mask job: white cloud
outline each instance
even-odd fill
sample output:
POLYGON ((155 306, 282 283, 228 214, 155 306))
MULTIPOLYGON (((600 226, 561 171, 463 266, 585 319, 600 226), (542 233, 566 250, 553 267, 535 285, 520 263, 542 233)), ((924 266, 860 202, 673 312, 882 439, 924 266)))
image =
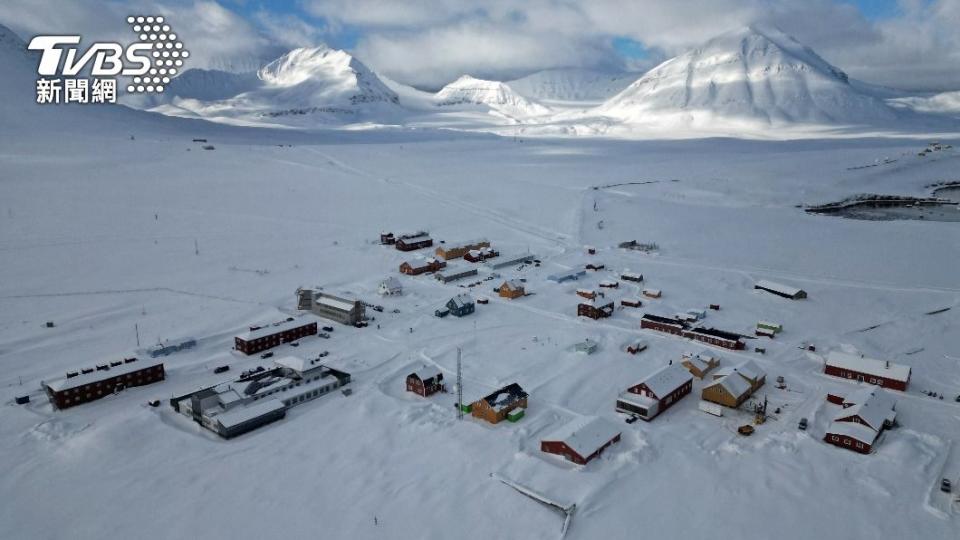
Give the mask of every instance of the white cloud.
POLYGON ((435 87, 464 74, 505 78, 540 69, 567 66, 606 67, 618 65, 639 68, 684 51, 720 33, 756 21, 775 23, 855 78, 892 86, 935 89, 960 89, 960 0, 900 0, 900 14, 888 19, 869 21, 851 4, 842 0, 595 0, 407 0, 302 0, 301 6, 311 15, 327 22, 320 26, 292 15, 271 13, 269 4, 246 19, 213 0, 112 0, 95 4, 84 0, 0 0, 0 21, 26 37, 35 33, 79 31, 89 38, 118 39, 127 30, 120 20, 133 11, 166 13, 193 54, 191 67, 251 68, 278 55, 282 49, 316 44, 343 31, 358 32, 356 55, 373 68, 404 83, 435 87), (647 59, 622 59, 612 47, 612 39, 623 36, 642 43, 653 52, 647 59))

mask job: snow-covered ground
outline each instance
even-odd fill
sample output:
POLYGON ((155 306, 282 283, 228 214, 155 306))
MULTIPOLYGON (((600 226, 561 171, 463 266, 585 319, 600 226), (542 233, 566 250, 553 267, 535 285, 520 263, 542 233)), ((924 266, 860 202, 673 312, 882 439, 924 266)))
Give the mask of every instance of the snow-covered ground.
MULTIPOLYGON (((955 223, 908 221, 870 222, 806 214, 795 205, 827 202, 864 192, 927 195, 926 184, 954 178, 960 156, 953 150, 920 159, 917 140, 888 138, 772 142, 719 139, 632 142, 594 139, 517 139, 427 131, 305 133, 237 128, 170 119, 155 127, 139 112, 117 127, 87 132, 45 150, 45 132, 0 133, 0 388, 1 538, 185 537, 392 538, 558 538, 564 517, 497 480, 505 477, 562 504, 577 504, 567 538, 662 536, 770 538, 957 538, 959 509, 936 489, 941 476, 960 477, 958 433, 960 374, 956 330, 960 317, 960 232, 955 223), (269 362, 231 352, 232 336, 251 323, 274 321, 295 309, 294 290, 305 284, 350 293, 388 308, 365 330, 337 326, 331 340, 308 339, 278 352, 307 356, 329 349, 331 364, 353 373, 353 395, 334 394, 292 409, 284 420, 233 440, 222 441, 170 410, 145 403, 226 378, 211 369, 229 363, 233 373, 269 362), (626 424, 612 409, 618 392, 697 345, 638 329, 640 313, 668 314, 719 303, 706 323, 748 334, 758 319, 775 320, 786 328, 761 354, 717 351, 724 364, 751 357, 770 374, 762 392, 780 412, 747 439, 734 432, 750 416, 730 410, 720 419, 696 410, 699 389, 651 423, 626 424), (491 280, 470 292, 492 298, 471 317, 437 319, 432 311, 462 288, 402 275, 403 297, 379 299, 375 287, 409 256, 373 243, 381 230, 407 231, 425 227, 438 239, 489 238, 502 253, 532 250, 544 263, 500 272, 504 278, 523 277, 532 296, 510 301, 495 297, 491 280), (901 427, 888 432, 873 455, 863 456, 827 445, 819 439, 833 412, 824 395, 852 385, 821 375, 821 357, 798 349, 809 342, 822 351, 842 347, 913 366, 911 390, 896 395, 901 427), (189 335, 199 338, 197 349, 167 357, 168 380, 60 412, 47 405, 38 385, 66 370, 136 353, 136 324, 142 344, 189 335), (423 364, 439 366, 452 384, 457 346, 463 349, 465 398, 476 399, 504 383, 519 382, 531 395, 525 419, 496 426, 455 418, 452 393, 422 400, 404 391, 404 376, 423 364), (662 289, 664 297, 600 322, 575 318, 576 290, 616 276, 610 272, 591 273, 578 283, 553 284, 545 276, 592 260, 645 274, 645 285, 662 289), (539 438, 579 415, 599 415, 620 424, 624 438, 584 468, 539 452, 539 438), (762 277, 806 288, 809 300, 791 301, 756 292, 751 285, 762 277), (632 239, 660 244, 656 256, 621 250, 615 244, 632 239), (587 336, 601 343, 599 353, 583 357, 569 348, 587 336), (650 349, 633 357, 622 348, 640 336, 650 341, 650 349), (204 151, 192 138, 206 137, 216 150, 204 151), (807 433, 795 429, 801 416, 812 422, 807 433), (33 398, 27 407, 12 404, 23 393, 33 398), (851 170, 889 157, 898 162, 851 170), (785 376, 788 390, 774 388, 777 375, 785 376), (942 401, 921 394, 926 389, 947 395, 942 401)), ((612 298, 638 295, 638 286, 624 282, 612 298)))

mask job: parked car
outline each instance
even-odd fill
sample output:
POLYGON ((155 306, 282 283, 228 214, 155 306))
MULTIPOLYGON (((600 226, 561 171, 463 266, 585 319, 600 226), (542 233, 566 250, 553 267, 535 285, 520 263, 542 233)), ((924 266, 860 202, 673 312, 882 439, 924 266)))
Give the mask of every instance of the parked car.
POLYGON ((799 422, 798 427, 800 430, 806 430, 808 426, 808 422, 806 418, 804 417, 805 418, 801 418, 799 422))
POLYGON ((318 337, 326 339, 328 339, 330 338, 330 334, 326 332, 320 332, 319 334, 318 332, 318 337))
POLYGON ((318 354, 318 357, 323 358, 321 357, 325 357, 329 355, 329 351, 326 351, 326 350, 318 354))
POLYGON ((322 329, 324 332, 332 332, 334 331, 334 327, 330 326, 326 326, 322 327, 322 329))
POLYGON ((299 346, 299 342, 292 342, 288 344, 293 347, 297 347, 299 346))
POLYGON ((261 358, 264 359, 270 358, 273 357, 274 353, 272 352, 266 352, 262 354, 261 353, 261 358))
POLYGON ((229 371, 230 368, 229 365, 223 365, 215 368, 213 371, 218 374, 221 373, 225 373, 223 372, 229 371))
POLYGON ((952 485, 951 481, 947 478, 943 478, 941 482, 940 488, 942 492, 947 493, 951 493, 952 489, 952 485))
POLYGON ((392 313, 397 314, 401 313, 400 312, 400 310, 396 308, 392 310, 392 313))
POLYGON ((372 309, 377 312, 383 312, 384 310, 383 306, 377 305, 372 308, 372 309))

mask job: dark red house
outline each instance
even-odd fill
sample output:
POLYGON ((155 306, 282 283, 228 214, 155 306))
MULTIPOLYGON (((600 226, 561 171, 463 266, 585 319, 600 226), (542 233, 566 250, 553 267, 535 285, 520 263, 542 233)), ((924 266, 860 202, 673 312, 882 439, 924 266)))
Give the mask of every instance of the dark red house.
POLYGON ((59 410, 99 399, 128 387, 141 386, 164 380, 165 376, 164 363, 155 360, 139 361, 135 358, 128 358, 123 360, 100 365, 95 368, 71 372, 67 372, 65 377, 50 381, 43 382, 42 385, 52 405, 59 410))
POLYGON ((396 249, 402 251, 412 251, 433 246, 433 240, 425 233, 419 233, 415 235, 406 235, 402 236, 396 240, 395 245, 396 249))
POLYGON ((409 374, 406 378, 406 387, 407 391, 415 393, 423 397, 428 397, 433 394, 444 390, 443 375, 440 371, 434 368, 424 368, 409 374))
POLYGON ((612 316, 614 309, 614 304, 612 301, 605 304, 599 304, 593 301, 585 301, 578 304, 577 315, 588 317, 595 320, 612 316))
POLYGON ((911 377, 911 367, 839 351, 831 351, 827 356, 824 368, 824 373, 833 376, 862 382, 896 390, 906 391, 911 377))
POLYGON ((597 457, 607 448, 621 439, 621 432, 615 424, 604 419, 596 417, 585 417, 570 422, 541 440, 541 451, 561 456, 574 463, 584 465, 597 457))
POLYGON ((686 329, 686 325, 676 319, 649 314, 644 314, 641 319, 641 328, 654 330, 675 335, 681 335, 686 329))
POLYGON ((235 337, 235 349, 246 354, 250 355, 308 336, 316 335, 318 331, 317 322, 305 322, 298 319, 291 318, 284 321, 265 326, 253 326, 245 333, 235 337))
POLYGON ((739 350, 744 349, 745 345, 740 334, 725 331, 712 328, 697 327, 692 329, 683 331, 682 335, 690 339, 701 342, 733 350, 739 350))
POLYGON ((436 272, 446 267, 446 262, 433 258, 429 258, 421 261, 410 261, 404 262, 400 265, 399 270, 402 273, 408 275, 418 275, 430 272, 436 272))
POLYGON ((618 411, 636 416, 648 421, 669 408, 692 391, 692 375, 680 364, 672 364, 663 367, 627 389, 627 394, 635 394, 639 399, 628 396, 621 396, 618 400, 616 407, 618 411))

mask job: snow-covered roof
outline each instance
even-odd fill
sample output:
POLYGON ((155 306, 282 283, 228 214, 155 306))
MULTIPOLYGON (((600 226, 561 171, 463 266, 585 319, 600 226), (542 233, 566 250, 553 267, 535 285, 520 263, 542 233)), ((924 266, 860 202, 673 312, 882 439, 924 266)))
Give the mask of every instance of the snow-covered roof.
POLYGON ((621 277, 626 278, 635 278, 637 279, 642 277, 642 275, 640 274, 628 271, 625 271, 621 273, 621 277))
POLYGON ((423 381, 432 379, 441 375, 441 371, 436 367, 424 366, 411 373, 423 381))
POLYGON ((243 333, 236 336, 245 341, 250 341, 309 324, 315 321, 299 318, 294 318, 293 320, 283 321, 260 327, 260 328, 243 333))
POLYGON ((411 244, 429 240, 432 240, 428 234, 422 234, 417 236, 405 237, 401 237, 397 242, 402 242, 406 244, 411 244))
POLYGON ((582 457, 588 457, 616 437, 621 434, 619 427, 608 420, 598 417, 582 417, 571 421, 548 435, 542 440, 547 441, 562 441, 572 450, 582 457))
POLYGON ((826 431, 826 435, 840 435, 847 436, 862 442, 872 445, 878 436, 878 432, 862 424, 851 422, 841 422, 833 421, 828 427, 826 431))
POLYGON ((399 280, 395 277, 391 276, 383 280, 381 284, 383 287, 391 290, 398 289, 402 288, 399 280))
POLYGON ((717 371, 715 376, 723 376, 738 373, 751 381, 755 381, 766 376, 765 371, 760 368, 753 360, 746 360, 736 365, 728 366, 717 371))
POLYGON ((316 296, 315 303, 323 305, 342 311, 349 311, 354 310, 355 302, 340 298, 323 294, 316 296))
POLYGON ((798 288, 765 280, 760 280, 756 282, 756 286, 765 289, 775 291, 790 296, 794 296, 802 292, 802 290, 798 288))
POLYGON ((485 238, 478 238, 478 239, 456 242, 448 242, 439 248, 446 250, 456 249, 460 249, 469 247, 474 246, 478 247, 482 247, 482 244, 489 244, 489 241, 485 238))
POLYGON ((303 358, 295 356, 283 356, 274 360, 275 365, 288 368, 301 373, 316 367, 316 362, 311 360, 307 360, 303 358))
POLYGON ((837 421, 854 416, 860 416, 868 425, 878 432, 886 422, 892 422, 897 414, 894 409, 895 401, 892 395, 881 388, 873 385, 865 385, 844 397, 844 405, 853 404, 838 412, 834 420, 837 421))
POLYGON ((619 394, 618 401, 622 401, 626 403, 632 404, 648 410, 656 406, 658 402, 654 399, 645 395, 632 393, 628 391, 624 391, 619 394))
POLYGON ((465 293, 452 297, 450 301, 458 308, 462 307, 466 305, 473 304, 473 300, 471 296, 465 293))
POLYGON ((611 286, 617 284, 618 282, 613 280, 609 280, 605 279, 606 280, 601 280, 600 283, 602 285, 606 285, 611 286))
POLYGON ((850 370, 870 375, 879 376, 890 379, 906 382, 910 379, 911 368, 907 366, 861 356, 840 351, 832 351, 827 354, 826 363, 827 366, 850 370))
POLYGON ((692 377, 688 371, 679 364, 671 364, 663 367, 652 373, 636 384, 643 384, 661 400, 675 390, 688 382, 692 381, 692 377))
POLYGON ((650 288, 645 288, 644 287, 643 292, 652 295, 660 295, 662 291, 660 289, 650 288))
POLYGON ((164 362, 156 360, 150 359, 148 360, 138 360, 116 366, 110 367, 106 370, 95 370, 89 373, 81 373, 72 377, 64 377, 45 382, 44 384, 52 390, 58 392, 63 390, 75 388, 99 381, 158 366, 162 366, 164 362))
POLYGON ((216 416, 217 421, 225 428, 229 428, 274 412, 285 409, 284 404, 278 399, 268 399, 251 405, 234 408, 216 416))
POLYGON ((524 287, 523 283, 517 280, 509 280, 505 281, 502 287, 506 287, 511 290, 523 289, 524 287))
POLYGON ((730 395, 737 397, 747 394, 751 390, 751 385, 743 378, 739 376, 724 375, 716 379, 703 387, 707 388, 719 385, 723 387, 730 395))
POLYGON ((527 394, 518 383, 511 383, 483 398, 490 406, 496 410, 500 410, 505 407, 512 405, 514 402, 527 397, 527 394))

